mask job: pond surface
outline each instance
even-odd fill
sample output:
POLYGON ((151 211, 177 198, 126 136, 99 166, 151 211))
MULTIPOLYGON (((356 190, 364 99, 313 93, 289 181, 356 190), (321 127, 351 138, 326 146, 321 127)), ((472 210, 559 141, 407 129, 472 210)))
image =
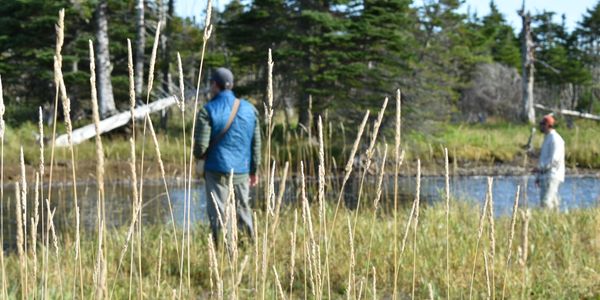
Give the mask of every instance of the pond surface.
MULTIPOLYGON (((535 184, 535 176, 498 176, 493 178, 493 191, 494 207, 496 215, 511 214, 518 185, 522 191, 519 202, 520 207, 526 206, 534 208, 540 206, 540 190, 535 184)), ((561 211, 597 206, 600 201, 600 178, 591 176, 567 176, 559 188, 560 206, 561 211)), ((451 178, 450 183, 451 196, 456 199, 460 199, 468 202, 483 203, 488 189, 487 176, 463 176, 451 178)), ((445 185, 445 180, 443 176, 423 177, 421 183, 421 196, 430 201, 443 200, 445 185)), ((401 189, 414 189, 415 178, 402 178, 400 181, 401 189)))
MULTIPOLYGON (((526 192, 521 195, 520 206, 539 207, 539 190, 534 183, 534 176, 500 176, 494 177, 493 192, 495 212, 497 216, 510 214, 518 184, 526 192)), ((600 178, 589 176, 568 176, 560 187, 561 211, 597 206, 600 199, 600 178)), ((132 210, 132 191, 130 182, 112 182, 106 185, 106 210, 108 226, 121 226, 130 224, 132 210)), ((162 181, 146 181, 143 190, 143 199, 142 222, 147 225, 171 223, 171 215, 166 191, 162 181)), ((58 184, 52 187, 51 207, 56 208, 54 221, 58 231, 74 227, 75 221, 72 184, 58 184)), ((450 187, 452 197, 475 204, 484 202, 487 187, 487 176, 464 176, 451 178, 450 187)), ((96 227, 97 188, 94 182, 77 184, 77 192, 81 215, 82 231, 93 231, 96 227)), ((16 236, 15 201, 14 186, 5 186, 2 206, 2 225, 5 238, 5 246, 16 236)), ((187 208, 186 191, 182 183, 173 181, 168 183, 170 199, 175 223, 182 227, 187 208)), ((206 222, 206 199, 203 181, 194 181, 193 185, 189 211, 192 224, 199 222, 206 222)), ((444 177, 422 177, 421 188, 421 200, 430 203, 442 200, 444 191, 444 177)), ((400 177, 399 186, 407 201, 411 201, 414 196, 416 182, 414 177, 400 177)), ((290 182, 286 187, 285 202, 294 201, 299 186, 298 182, 290 182)), ((34 194, 31 189, 28 194, 28 220, 30 220, 34 207, 34 194)), ((357 195, 357 182, 350 182, 345 195, 357 195)), ((391 199, 393 188, 393 178, 386 183, 387 199, 391 199)), ((330 198, 337 197, 338 185, 334 182, 330 198)), ((44 210, 42 217, 47 214, 44 210)), ((251 191, 253 195, 258 191, 251 191)))

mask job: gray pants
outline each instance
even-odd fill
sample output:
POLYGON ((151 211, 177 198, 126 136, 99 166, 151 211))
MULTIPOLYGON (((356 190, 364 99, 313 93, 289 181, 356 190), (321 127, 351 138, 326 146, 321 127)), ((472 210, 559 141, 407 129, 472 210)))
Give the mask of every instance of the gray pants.
POLYGON ((541 206, 544 208, 553 209, 559 209, 559 199, 558 192, 560 184, 559 180, 552 178, 541 178, 540 181, 541 194, 540 195, 541 206))
MULTIPOLYGON (((225 174, 210 172, 205 172, 205 178, 207 197, 207 211, 213 236, 216 242, 218 235, 221 225, 219 219, 219 214, 223 222, 226 226, 227 222, 225 214, 226 202, 229 196, 229 175, 225 174)), ((252 240, 254 236, 252 213, 249 203, 249 178, 248 174, 235 174, 233 177, 233 186, 235 197, 238 231, 247 233, 252 240)))

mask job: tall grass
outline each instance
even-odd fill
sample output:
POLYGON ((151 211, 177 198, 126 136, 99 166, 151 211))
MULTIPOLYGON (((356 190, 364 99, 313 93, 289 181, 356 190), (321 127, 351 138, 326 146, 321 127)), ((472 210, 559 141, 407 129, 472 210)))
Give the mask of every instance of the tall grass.
MULTIPOLYGON (((193 139, 183 142, 178 170, 183 167, 185 196, 183 227, 176 227, 169 192, 171 187, 163 160, 165 140, 154 131, 152 120, 146 115, 143 128, 134 129, 126 147, 132 187, 132 213, 125 226, 110 226, 104 200, 106 146, 97 133, 95 147, 97 195, 97 233, 80 230, 80 224, 74 147, 70 147, 73 204, 76 224, 70 228, 56 228, 54 222, 57 205, 50 201, 54 160, 54 146, 51 151, 48 190, 44 193, 40 176, 44 174, 44 148, 39 150, 40 170, 36 178, 34 199, 28 196, 25 152, 19 152, 21 165, 15 193, 16 208, 9 213, 17 219, 16 252, 0 256, 4 298, 96 298, 100 299, 145 298, 288 299, 433 298, 495 298, 598 297, 600 292, 600 249, 597 240, 598 208, 561 214, 542 211, 518 213, 519 193, 515 197, 512 217, 496 216, 493 210, 492 178, 482 208, 456 200, 449 189, 451 148, 442 148, 446 183, 443 202, 430 204, 421 198, 422 166, 413 149, 401 141, 401 98, 397 90, 393 156, 380 136, 387 102, 386 98, 370 131, 365 129, 370 122, 368 110, 357 128, 355 142, 334 152, 332 127, 324 115, 317 118, 317 148, 312 145, 312 129, 308 127, 307 136, 291 131, 282 132, 293 142, 278 150, 273 150, 274 116, 272 81, 273 59, 269 51, 268 61, 269 85, 265 107, 267 148, 262 173, 265 184, 264 209, 254 211, 254 239, 245 239, 238 231, 233 179, 229 178, 230 195, 219 218, 224 238, 213 238, 205 224, 191 224, 192 170, 193 139), (165 193, 170 219, 164 224, 149 225, 142 222, 144 180, 147 174, 144 163, 157 168, 165 193), (416 164, 416 184, 411 205, 399 198, 398 178, 406 166, 416 164), (39 244, 37 233, 39 219, 38 204, 44 194, 45 227, 39 244), (297 161, 277 162, 278 153, 298 151, 297 161), (152 140, 153 159, 144 158, 146 128, 152 140), (350 196, 356 197, 356 210, 346 208, 350 196), (341 178, 335 164, 346 159, 341 178), (513 248, 517 248, 518 264, 512 263, 513 248), (369 143, 360 143, 366 130, 370 135, 369 143), (27 224, 31 224, 31 237, 27 239, 27 224), (521 239, 514 239, 516 230, 521 230, 521 239), (495 241, 507 241, 507 247, 497 245, 495 241), (366 158, 366 164, 356 166, 362 157, 366 158), (37 273, 40 259, 42 268, 40 279, 37 273), (135 138, 141 130, 142 139, 135 138), (364 155, 356 155, 364 148, 364 155)), ((66 131, 70 132, 69 103, 60 69, 62 62, 60 54, 64 24, 62 11, 59 18, 56 59, 56 99, 61 98, 65 112, 66 131)), ((90 41, 90 78, 94 123, 99 123, 95 86, 93 48, 90 41)), ((198 82, 202 73, 205 45, 211 33, 209 2, 198 82)), ((157 48, 155 43, 150 61, 147 102, 150 98, 153 82, 153 69, 157 48)), ((187 123, 182 93, 180 101, 183 140, 187 123)), ((131 87, 130 109, 133 116, 135 95, 131 87)), ((196 115, 194 111, 191 134, 193 138, 196 115)), ((193 110, 197 110, 199 98, 196 94, 193 110)), ((128 66, 132 72, 131 53, 128 66)), ((73 213, 60 218, 73 218, 73 213)), ((216 201, 213 194, 207 201, 216 201)))

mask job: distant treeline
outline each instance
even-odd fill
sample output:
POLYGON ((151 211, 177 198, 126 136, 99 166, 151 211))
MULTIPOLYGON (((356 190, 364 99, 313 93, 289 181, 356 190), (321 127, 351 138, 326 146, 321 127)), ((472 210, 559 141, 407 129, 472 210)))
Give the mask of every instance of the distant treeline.
MULTIPOLYGON (((483 16, 461 13, 462 0, 419 1, 405 0, 260 0, 246 1, 232 0, 221 12, 213 13, 213 29, 206 61, 207 68, 224 65, 231 68, 236 75, 237 94, 262 102, 266 90, 267 50, 273 49, 276 105, 280 108, 297 109, 301 122, 308 119, 307 109, 312 96, 312 111, 322 113, 327 109, 332 117, 351 119, 366 109, 378 107, 386 96, 393 97, 397 88, 402 89, 403 117, 410 124, 422 126, 452 119, 481 118, 494 114, 512 118, 520 106, 521 48, 520 29, 511 27, 494 3, 490 2, 490 14, 483 16)), ((59 8, 67 7, 63 70, 69 93, 75 107, 73 114, 86 115, 89 111, 89 64, 87 40, 95 38, 93 18, 97 1, 81 1, 9 0, 0 5, 0 72, 4 85, 8 121, 14 124, 37 117, 37 106, 50 107, 54 99, 53 58, 55 38, 54 26, 59 8)), ((600 13, 600 2, 588 9, 571 32, 566 29, 564 16, 546 11, 532 15, 532 32, 535 45, 535 102, 594 113, 600 111, 600 13)), ((181 52, 187 85, 195 85, 202 39, 202 24, 172 15, 173 0, 145 1, 146 57, 147 65, 158 20, 170 20, 170 27, 159 51, 158 63, 157 80, 174 84, 156 84, 155 98, 164 95, 177 85, 176 52, 181 52)), ((117 108, 123 110, 128 104, 127 59, 126 38, 136 40, 135 1, 109 0, 107 13, 113 88, 117 108)))

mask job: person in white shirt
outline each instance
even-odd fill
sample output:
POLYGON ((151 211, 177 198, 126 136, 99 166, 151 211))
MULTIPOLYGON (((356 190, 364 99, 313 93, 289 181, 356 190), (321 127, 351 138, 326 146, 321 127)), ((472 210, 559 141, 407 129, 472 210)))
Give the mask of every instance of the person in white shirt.
POLYGON ((554 209, 558 209, 559 205, 559 200, 558 193, 560 184, 564 181, 565 173, 565 148, 564 141, 554 128, 555 124, 555 118, 551 115, 545 115, 540 123, 540 130, 545 136, 541 149, 538 166, 533 170, 537 173, 536 180, 536 185, 540 187, 541 191, 540 196, 540 200, 542 208, 554 209))

